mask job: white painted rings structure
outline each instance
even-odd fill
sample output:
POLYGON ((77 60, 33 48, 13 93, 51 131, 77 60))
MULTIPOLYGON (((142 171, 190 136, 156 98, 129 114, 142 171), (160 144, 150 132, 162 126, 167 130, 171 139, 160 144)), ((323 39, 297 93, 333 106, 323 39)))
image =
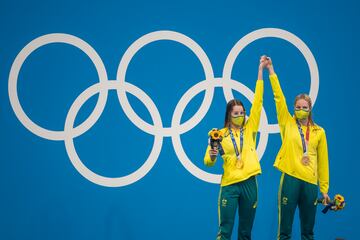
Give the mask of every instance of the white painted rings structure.
MULTIPOLYGON (((319 77, 317 63, 310 50, 302 40, 295 35, 285 30, 274 28, 264 28, 252 32, 240 39, 231 50, 226 60, 223 71, 223 77, 215 79, 211 63, 203 49, 192 39, 180 33, 171 31, 158 31, 147 34, 135 41, 127 50, 121 60, 118 68, 116 80, 109 80, 107 76, 105 66, 96 51, 88 44, 80 38, 67 34, 52 34, 44 35, 33 40, 20 51, 12 65, 9 77, 9 96, 11 105, 19 121, 30 131, 36 135, 46 139, 64 141, 67 153, 74 167, 83 177, 96 184, 109 187, 119 187, 131 184, 141 179, 152 169, 160 154, 164 137, 171 137, 174 149, 181 163, 192 175, 206 182, 219 183, 221 175, 206 172, 195 165, 186 154, 182 146, 180 135, 192 129, 204 118, 210 107, 214 94, 215 87, 222 87, 226 100, 230 101, 233 97, 232 90, 236 90, 245 96, 249 101, 253 100, 254 94, 249 88, 237 81, 230 79, 233 65, 237 57, 246 46, 259 39, 271 37, 286 40, 298 48, 307 61, 310 71, 311 81, 310 96, 315 104, 319 86, 319 77), (55 131, 43 128, 32 121, 23 110, 18 97, 17 88, 18 75, 25 60, 34 50, 51 43, 65 43, 77 47, 89 56, 96 68, 99 78, 99 82, 89 87, 78 96, 68 111, 63 131, 55 131), (109 90, 116 90, 120 104, 126 115, 139 129, 154 136, 154 142, 152 150, 147 159, 139 169, 126 176, 112 178, 99 175, 85 166, 77 154, 73 140, 87 131, 96 123, 103 111, 106 103, 109 90), (173 113, 171 127, 163 127, 161 116, 156 106, 150 97, 138 87, 126 82, 125 77, 128 65, 133 57, 141 48, 150 43, 163 40, 168 40, 177 42, 186 46, 197 56, 201 63, 205 74, 205 79, 188 89, 179 101, 173 113), (90 98, 99 92, 98 100, 94 109, 87 119, 78 126, 74 128, 74 121, 82 105, 90 98), (138 98, 147 108, 155 125, 145 122, 132 108, 126 96, 127 91, 138 98), (193 97, 205 90, 204 99, 199 109, 190 119, 181 124, 180 120, 187 105, 193 97)), ((279 133, 278 124, 269 124, 266 113, 263 107, 260 128, 260 137, 257 149, 260 160, 265 151, 269 133, 279 133)))

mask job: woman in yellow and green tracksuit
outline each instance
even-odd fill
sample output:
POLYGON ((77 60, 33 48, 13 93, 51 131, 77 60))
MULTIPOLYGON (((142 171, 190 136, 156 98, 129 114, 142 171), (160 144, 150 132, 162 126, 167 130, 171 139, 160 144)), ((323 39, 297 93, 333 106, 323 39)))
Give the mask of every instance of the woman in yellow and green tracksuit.
MULTIPOLYGON (((256 85, 255 94, 249 117, 245 122, 245 108, 241 101, 235 99, 228 102, 226 109, 224 128, 219 131, 223 134, 221 145, 223 151, 222 158, 224 162, 223 167, 224 171, 221 181, 221 186, 218 203, 219 219, 219 229, 216 240, 230 240, 234 223, 236 212, 238 210, 239 219, 238 236, 239 240, 251 239, 251 233, 257 205, 257 188, 256 175, 260 174, 261 170, 256 150, 256 138, 259 126, 260 116, 262 107, 264 87, 262 77, 263 68, 266 64, 266 59, 263 55, 260 60, 258 78, 256 85)), ((205 165, 212 166, 215 164, 217 155, 220 149, 212 149, 210 145, 206 149, 204 160, 205 165)))
POLYGON ((273 91, 281 137, 282 141, 282 145, 276 158, 274 166, 282 172, 278 196, 278 204, 279 218, 278 235, 277 239, 291 239, 292 226, 295 211, 298 206, 301 225, 301 239, 304 240, 314 239, 314 229, 318 189, 318 184, 324 199, 324 205, 330 201, 328 194, 329 184, 329 174, 327 142, 324 129, 314 123, 312 117, 312 105, 310 97, 305 94, 298 95, 295 100, 294 111, 294 117, 290 114, 287 107, 286 100, 284 96, 270 58, 267 66, 270 76, 270 81, 273 91))

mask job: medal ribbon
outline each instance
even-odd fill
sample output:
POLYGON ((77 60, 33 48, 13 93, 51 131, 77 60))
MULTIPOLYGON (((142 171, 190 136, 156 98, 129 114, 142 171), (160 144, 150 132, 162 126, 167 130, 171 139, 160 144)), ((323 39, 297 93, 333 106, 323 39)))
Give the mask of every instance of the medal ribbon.
POLYGON ((238 160, 241 152, 242 152, 243 144, 243 128, 240 129, 240 153, 239 151, 236 143, 235 138, 231 129, 230 127, 229 129, 230 135, 235 151, 235 152, 238 160))
POLYGON ((308 149, 308 145, 310 132, 309 122, 308 121, 306 133, 306 139, 303 132, 301 126, 300 122, 297 119, 296 121, 298 128, 301 138, 302 142, 303 150, 304 153, 307 153, 308 149))

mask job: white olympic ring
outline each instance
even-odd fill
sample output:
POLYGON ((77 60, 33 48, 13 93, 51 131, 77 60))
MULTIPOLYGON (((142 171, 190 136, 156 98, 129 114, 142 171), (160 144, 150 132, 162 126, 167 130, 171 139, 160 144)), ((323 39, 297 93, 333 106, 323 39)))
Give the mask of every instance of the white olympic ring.
MULTIPOLYGON (((307 62, 310 70, 311 86, 309 94, 315 104, 319 86, 319 77, 317 64, 313 55, 304 42, 295 35, 285 30, 274 28, 264 28, 252 32, 240 39, 231 50, 226 60, 223 71, 223 77, 215 79, 211 63, 203 49, 192 39, 180 33, 172 31, 158 31, 147 34, 135 41, 125 52, 118 67, 116 80, 109 80, 107 76, 105 66, 96 51, 88 44, 80 38, 67 34, 52 34, 44 35, 33 40, 22 49, 15 59, 10 70, 8 91, 11 105, 19 121, 30 131, 36 135, 49 140, 63 140, 70 160, 74 167, 83 177, 96 184, 109 187, 117 187, 129 185, 141 179, 152 169, 160 154, 164 137, 171 137, 175 152, 183 166, 194 176, 204 181, 212 183, 220 183, 221 174, 211 174, 197 167, 187 156, 182 146, 180 135, 192 129, 204 118, 210 107, 214 94, 215 87, 222 87, 227 102, 233 98, 232 88, 241 93, 251 102, 255 94, 247 87, 241 83, 232 79, 231 74, 234 62, 242 50, 248 45, 258 39, 271 37, 283 39, 291 43, 300 50, 307 62), (89 56, 96 68, 99 78, 99 82, 89 87, 78 96, 70 108, 67 114, 63 131, 55 131, 43 128, 32 121, 25 113, 20 103, 17 92, 18 75, 25 60, 34 50, 51 43, 65 43, 77 47, 89 56), (155 136, 152 150, 148 158, 140 168, 127 176, 110 178, 102 176, 92 171, 85 166, 77 154, 74 144, 73 139, 83 134, 95 124, 103 112, 106 103, 109 90, 116 90, 120 104, 129 120, 133 122, 140 130, 155 136), (179 101, 173 113, 171 127, 163 127, 161 115, 151 98, 139 88, 125 81, 125 77, 128 65, 133 57, 141 48, 150 43, 161 40, 171 40, 182 44, 189 48, 199 59, 204 69, 205 79, 196 84, 186 91, 179 101), (74 122, 78 112, 83 104, 90 98, 99 92, 99 96, 95 108, 86 120, 74 128, 74 122), (139 99, 147 108, 153 121, 154 125, 148 123, 138 116, 131 106, 126 95, 127 91, 139 99), (184 123, 180 123, 183 112, 191 99, 204 90, 205 95, 200 107, 194 115, 184 123)), ((278 124, 269 124, 265 110, 262 108, 260 127, 260 137, 257 149, 260 160, 265 152, 269 133, 279 133, 278 124)))

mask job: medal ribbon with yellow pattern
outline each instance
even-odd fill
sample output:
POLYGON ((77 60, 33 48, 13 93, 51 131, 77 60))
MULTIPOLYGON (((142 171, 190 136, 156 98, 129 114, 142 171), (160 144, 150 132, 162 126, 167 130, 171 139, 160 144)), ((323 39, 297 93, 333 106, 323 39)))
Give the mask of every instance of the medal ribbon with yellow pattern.
POLYGON ((308 154, 308 148, 310 133, 310 126, 308 121, 306 133, 306 137, 305 137, 303 132, 301 126, 300 122, 297 119, 296 121, 301 138, 302 142, 303 150, 303 156, 301 160, 303 165, 308 165, 310 160, 308 154))
POLYGON ((237 159, 236 166, 238 168, 242 168, 243 166, 243 162, 241 158, 241 154, 243 146, 243 128, 240 129, 240 153, 237 146, 234 135, 230 127, 229 129, 230 135, 235 151, 237 159))

